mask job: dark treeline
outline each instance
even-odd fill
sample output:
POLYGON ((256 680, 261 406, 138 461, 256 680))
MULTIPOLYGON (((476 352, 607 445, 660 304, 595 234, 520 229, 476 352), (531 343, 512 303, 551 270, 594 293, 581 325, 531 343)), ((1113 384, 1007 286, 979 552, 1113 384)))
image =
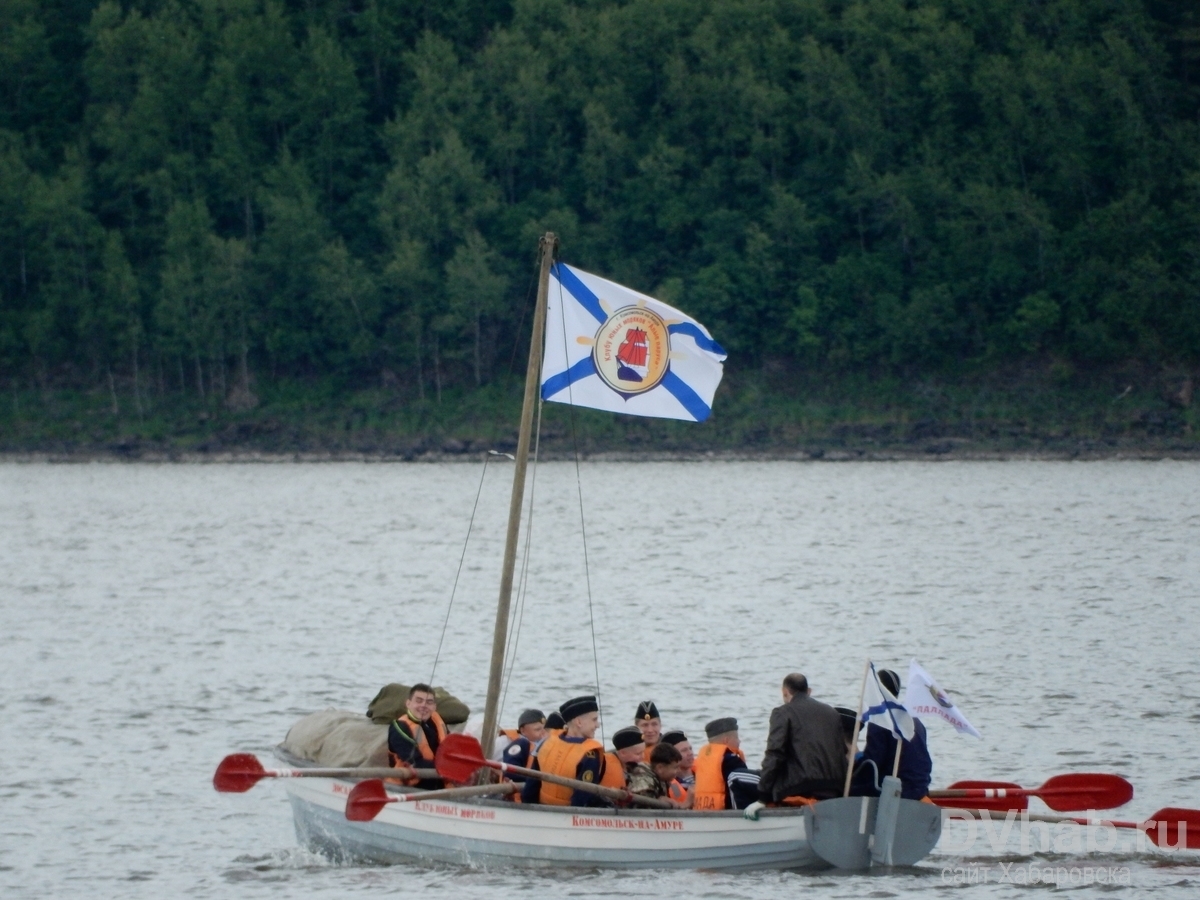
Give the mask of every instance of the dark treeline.
POLYGON ((450 0, 103 0, 7 0, 0 9, 0 375, 16 385, 99 385, 143 404, 178 393, 252 403, 254 379, 329 378, 346 385, 393 382, 417 398, 485 384, 508 371, 529 305, 537 234, 555 229, 568 260, 680 305, 707 323, 741 368, 780 358, 814 370, 951 374, 1031 357, 1081 365, 1127 361, 1192 365, 1200 356, 1200 9, 1190 0, 450 0))

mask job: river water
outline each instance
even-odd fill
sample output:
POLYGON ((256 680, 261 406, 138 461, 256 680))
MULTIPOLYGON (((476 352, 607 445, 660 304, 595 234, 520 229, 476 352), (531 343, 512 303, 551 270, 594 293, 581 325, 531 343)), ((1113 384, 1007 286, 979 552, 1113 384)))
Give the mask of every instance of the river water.
MULTIPOLYGON (((1109 850, 1106 835, 1053 833, 991 843, 961 823, 948 825, 940 848, 915 871, 889 875, 557 872, 542 874, 334 864, 297 846, 284 791, 269 780, 243 795, 219 795, 210 787, 213 768, 226 752, 270 753, 299 715, 328 706, 362 710, 383 683, 430 678, 443 622, 447 624, 435 681, 481 709, 508 499, 510 463, 480 464, 0 465, 0 719, 6 756, 0 776, 0 888, 5 897, 334 897, 409 893, 461 897, 684 895, 696 897, 903 896, 961 888, 1002 897, 1032 889, 1010 881, 1054 881, 1093 892, 1193 897, 1200 888, 1200 854, 1139 847, 1129 831, 1109 850), (450 596, 477 492, 480 500, 452 606, 450 596)), ((1200 464, 1192 462, 1008 462, 919 463, 583 463, 548 463, 538 469, 529 579, 505 721, 530 704, 546 709, 599 683, 608 731, 628 723, 639 700, 655 699, 668 726, 682 726, 699 745, 705 720, 736 714, 748 757, 757 762, 782 675, 803 670, 820 700, 854 706, 866 657, 905 673, 913 656, 942 681, 983 734, 979 741, 930 722, 935 787, 968 777, 1036 784, 1061 771, 1113 771, 1132 780, 1137 793, 1120 818, 1141 820, 1165 806, 1200 807, 1200 626, 1200 464), (585 510, 587 570, 581 553, 580 492, 585 510)))

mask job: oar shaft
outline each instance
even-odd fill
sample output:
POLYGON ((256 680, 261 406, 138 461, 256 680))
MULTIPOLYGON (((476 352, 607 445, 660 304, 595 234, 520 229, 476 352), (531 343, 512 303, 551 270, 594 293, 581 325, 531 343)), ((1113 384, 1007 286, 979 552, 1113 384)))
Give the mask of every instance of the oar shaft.
POLYGON ((374 778, 387 778, 410 779, 415 773, 410 769, 399 767, 395 768, 385 767, 342 767, 339 768, 264 769, 261 777, 287 778, 308 777, 353 778, 369 779, 374 778))
POLYGON ((1046 789, 1015 789, 999 788, 989 789, 985 788, 932 790, 927 793, 932 798, 993 798, 1043 796, 1057 796, 1084 794, 1095 794, 1097 789, 1090 787, 1062 787, 1046 789))
POLYGON ((943 789, 928 791, 928 797, 935 799, 976 798, 1000 798, 1029 796, 1032 792, 1025 790, 997 789, 943 789))
POLYGON ((657 809, 672 809, 676 808, 671 802, 654 798, 645 797, 628 791, 590 783, 536 770, 499 762, 485 761, 486 765, 497 769, 503 773, 510 773, 529 778, 533 778, 612 799, 657 809))
POLYGON ((419 791, 395 795, 398 802, 411 802, 441 799, 468 798, 476 796, 513 794, 521 789, 521 785, 511 782, 483 785, 427 791, 419 791))
MULTIPOLYGON (((1099 826, 1105 826, 1117 828, 1138 829, 1142 827, 1144 823, 1125 821, 1101 819, 1089 819, 1085 817, 1055 816, 1020 812, 1015 814, 1021 820, 1054 824, 1071 823, 1082 825, 1099 826)), ((944 808, 945 812, 952 815, 957 813, 962 817, 981 819, 986 816, 989 820, 997 817, 995 811, 975 809, 944 808)))

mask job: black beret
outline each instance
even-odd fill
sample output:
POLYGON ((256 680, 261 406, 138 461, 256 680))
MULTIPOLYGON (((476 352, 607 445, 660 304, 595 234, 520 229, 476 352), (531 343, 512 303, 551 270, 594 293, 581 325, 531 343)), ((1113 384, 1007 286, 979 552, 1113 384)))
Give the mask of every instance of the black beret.
POLYGON ((855 724, 857 720, 857 712, 847 707, 840 707, 833 707, 841 718, 841 723, 847 739, 853 735, 855 724))
POLYGON ((713 720, 706 724, 705 729, 706 735, 711 738, 730 732, 738 731, 737 719, 733 717, 724 717, 713 720))
POLYGON ((613 746, 617 750, 625 749, 644 743, 644 739, 638 729, 633 726, 629 726, 620 729, 613 734, 612 739, 613 746))
POLYGON ((682 731, 678 730, 667 731, 661 738, 660 742, 672 745, 676 745, 680 743, 687 742, 686 734, 682 731))
POLYGON ((563 703, 559 708, 564 722, 569 722, 578 717, 589 713, 598 712, 598 704, 597 699, 593 694, 574 698, 563 703))
POLYGON ((518 728, 523 727, 528 724, 541 723, 545 722, 545 716, 540 710, 534 709, 527 709, 521 713, 518 719, 518 728))
POLYGON ((634 720, 648 720, 656 718, 660 718, 656 705, 653 701, 643 701, 638 705, 634 720))
POLYGON ((565 722, 560 712, 554 709, 545 720, 545 725, 547 729, 561 729, 565 728, 565 722))

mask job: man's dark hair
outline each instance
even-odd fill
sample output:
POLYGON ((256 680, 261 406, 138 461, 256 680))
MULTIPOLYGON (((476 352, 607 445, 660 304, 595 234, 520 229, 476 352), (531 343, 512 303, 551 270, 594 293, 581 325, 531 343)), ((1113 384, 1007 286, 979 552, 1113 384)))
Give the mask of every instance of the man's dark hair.
POLYGON ((661 742, 654 746, 649 759, 650 765, 668 765, 680 762, 682 761, 682 757, 678 750, 673 745, 661 742))
POLYGON ((423 683, 416 683, 409 689, 408 696, 410 699, 418 692, 423 692, 434 696, 436 701, 436 694, 433 688, 427 684, 423 683))
POLYGON ((786 676, 783 681, 783 685, 788 691, 794 695, 802 695, 807 694, 809 687, 807 679, 805 675, 798 673, 791 673, 786 676))

